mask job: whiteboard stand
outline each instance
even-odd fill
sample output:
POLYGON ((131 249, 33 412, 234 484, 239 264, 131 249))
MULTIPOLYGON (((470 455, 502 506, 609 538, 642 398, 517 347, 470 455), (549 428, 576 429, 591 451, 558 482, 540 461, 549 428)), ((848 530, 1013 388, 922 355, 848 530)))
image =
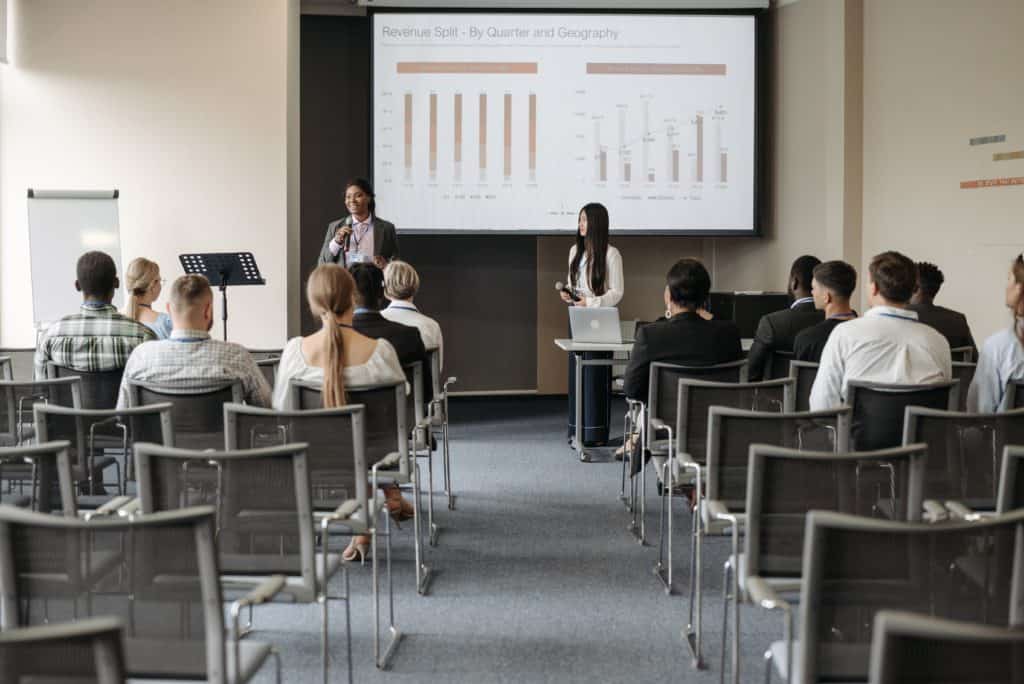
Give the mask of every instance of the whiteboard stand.
POLYGON ((202 275, 219 288, 222 296, 222 313, 223 339, 227 342, 227 323, 228 317, 227 286, 263 285, 267 282, 262 278, 253 255, 248 252, 231 252, 229 253, 200 253, 179 255, 179 259, 185 273, 202 275))

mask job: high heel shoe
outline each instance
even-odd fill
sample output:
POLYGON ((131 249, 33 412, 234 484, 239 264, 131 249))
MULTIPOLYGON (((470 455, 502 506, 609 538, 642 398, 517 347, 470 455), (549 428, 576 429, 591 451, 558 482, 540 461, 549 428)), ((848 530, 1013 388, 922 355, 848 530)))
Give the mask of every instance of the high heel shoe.
POLYGON ((399 489, 396 487, 385 491, 385 504, 392 519, 400 529, 400 523, 413 518, 415 514, 415 510, 412 504, 403 498, 399 489))
POLYGON ((342 559, 347 562, 352 562, 358 557, 361 565, 365 565, 365 560, 368 550, 369 542, 367 537, 361 536, 354 536, 342 554, 342 559))

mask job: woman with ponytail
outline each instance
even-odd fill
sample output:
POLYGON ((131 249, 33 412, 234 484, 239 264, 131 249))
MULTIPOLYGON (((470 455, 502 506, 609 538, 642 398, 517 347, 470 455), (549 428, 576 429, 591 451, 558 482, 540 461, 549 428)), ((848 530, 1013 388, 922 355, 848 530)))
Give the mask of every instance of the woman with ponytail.
MULTIPOLYGON (((307 280, 307 300, 312 313, 321 321, 321 329, 309 336, 292 338, 283 349, 275 384, 273 406, 278 409, 291 409, 289 386, 292 379, 322 383, 323 404, 326 409, 346 405, 345 386, 360 386, 406 380, 394 348, 384 339, 375 340, 356 332, 352 327, 354 282, 347 270, 335 264, 325 264, 317 267, 307 280)), ((402 499, 397 485, 384 489, 387 504, 392 516, 400 520, 411 517, 412 505, 402 499)), ((370 538, 356 535, 343 554, 344 560, 364 559, 370 538)))
POLYGON ((1011 325, 988 338, 983 345, 974 377, 968 393, 968 411, 989 413, 1012 408, 1002 407, 1007 381, 1024 379, 1024 254, 1017 256, 1010 268, 1005 293, 1005 305, 1014 313, 1011 325))
POLYGON ((152 306, 161 294, 163 281, 158 264, 140 256, 129 263, 125 277, 128 298, 125 315, 149 327, 156 335, 158 339, 168 339, 172 329, 172 321, 167 313, 157 313, 152 306))

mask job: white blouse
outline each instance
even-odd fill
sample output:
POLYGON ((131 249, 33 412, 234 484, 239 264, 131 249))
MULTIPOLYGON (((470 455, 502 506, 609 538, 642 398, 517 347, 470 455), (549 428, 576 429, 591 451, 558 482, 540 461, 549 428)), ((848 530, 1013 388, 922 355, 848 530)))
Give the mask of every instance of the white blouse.
MULTIPOLYGON (((295 337, 288 341, 282 352, 276 376, 272 404, 276 410, 289 410, 293 408, 289 388, 291 379, 319 383, 323 383, 323 368, 308 365, 303 355, 301 345, 302 337, 295 337)), ((395 350, 387 340, 379 338, 373 353, 363 364, 346 366, 343 371, 345 386, 367 386, 406 379, 395 350)))
MULTIPOLYGON (((606 255, 606 292, 601 295, 595 295, 590 285, 586 254, 584 254, 579 263, 579 275, 576 281, 576 293, 582 298, 585 305, 589 307, 616 307, 624 295, 624 283, 622 259, 618 250, 609 244, 606 255)), ((576 246, 573 245, 569 253, 569 262, 570 268, 576 252, 576 246)), ((567 287, 572 287, 573 279, 570 271, 566 283, 567 287)))
POLYGON ((974 377, 969 388, 967 400, 967 410, 971 412, 992 413, 1001 410, 1008 380, 1024 379, 1024 348, 1011 325, 987 338, 981 350, 974 377))

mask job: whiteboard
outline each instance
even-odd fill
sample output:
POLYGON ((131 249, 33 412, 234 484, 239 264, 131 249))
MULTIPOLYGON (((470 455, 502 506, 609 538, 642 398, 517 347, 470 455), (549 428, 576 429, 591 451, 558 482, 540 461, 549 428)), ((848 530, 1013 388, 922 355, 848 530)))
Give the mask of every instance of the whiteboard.
MULTIPOLYGON (((103 251, 110 255, 117 266, 119 279, 122 275, 118 208, 118 191, 45 191, 28 189, 28 218, 30 245, 33 315, 37 329, 66 315, 77 312, 83 297, 74 287, 77 261, 83 253, 93 250, 103 251)), ((121 309, 123 302, 122 287, 115 294, 114 305, 121 309)))

